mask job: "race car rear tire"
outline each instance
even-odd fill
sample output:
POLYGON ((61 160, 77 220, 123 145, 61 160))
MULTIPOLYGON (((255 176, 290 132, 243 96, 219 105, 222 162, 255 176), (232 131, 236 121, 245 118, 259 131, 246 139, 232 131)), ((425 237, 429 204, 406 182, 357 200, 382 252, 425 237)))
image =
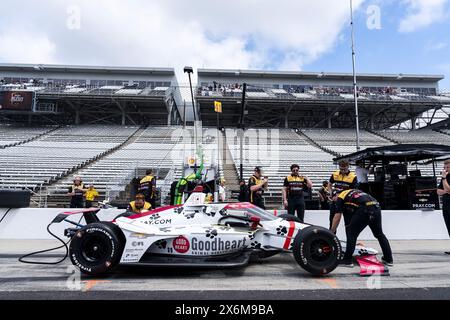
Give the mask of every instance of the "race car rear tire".
POLYGON ((289 214, 282 214, 277 217, 280 218, 281 218, 287 221, 292 221, 300 223, 303 223, 299 218, 293 215, 289 214))
POLYGON ((125 236, 118 226, 110 222, 99 222, 89 224, 78 231, 73 237, 70 244, 69 253, 70 258, 73 264, 79 268, 81 272, 90 275, 98 275, 106 273, 112 270, 120 261, 125 245, 125 236))
POLYGON ((300 230, 294 240, 293 247, 293 251, 294 257, 298 264, 304 269, 314 275, 323 275, 332 272, 338 265, 342 250, 340 242, 336 235, 324 228, 315 226, 311 226, 304 229, 300 230))

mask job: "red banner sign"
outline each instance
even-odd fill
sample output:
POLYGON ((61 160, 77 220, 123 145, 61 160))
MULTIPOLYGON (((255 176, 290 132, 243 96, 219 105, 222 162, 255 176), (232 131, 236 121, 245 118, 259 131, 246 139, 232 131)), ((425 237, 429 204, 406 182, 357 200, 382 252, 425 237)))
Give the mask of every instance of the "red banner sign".
POLYGON ((8 110, 29 111, 33 111, 33 92, 27 91, 0 91, 0 110, 8 110))

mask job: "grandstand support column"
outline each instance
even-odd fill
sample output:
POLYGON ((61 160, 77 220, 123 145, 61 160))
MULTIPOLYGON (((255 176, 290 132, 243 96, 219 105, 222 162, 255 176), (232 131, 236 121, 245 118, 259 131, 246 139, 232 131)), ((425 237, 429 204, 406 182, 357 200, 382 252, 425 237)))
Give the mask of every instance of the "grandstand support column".
POLYGON ((79 125, 80 123, 80 112, 78 108, 76 111, 75 109, 75 125, 79 125))
POLYGON ((167 126, 171 126, 172 124, 172 120, 174 117, 173 107, 174 103, 172 99, 170 99, 166 101, 166 104, 168 113, 167 122, 167 126))
POLYGON ((313 127, 314 128, 320 127, 320 125, 326 121, 331 129, 331 121, 333 117, 340 109, 344 107, 344 104, 339 104, 337 107, 333 108, 334 109, 330 112, 328 108, 328 111, 329 115, 325 118, 316 123, 313 127))
POLYGON ((114 99, 111 99, 121 112, 122 116, 122 122, 121 120, 122 125, 125 125, 126 123, 126 118, 128 118, 133 125, 137 125, 137 124, 130 116, 126 114, 126 110, 125 109, 120 103, 120 102, 114 99))
MULTIPOLYGON (((327 125, 328 129, 331 129, 332 127, 332 116, 328 117, 328 124, 327 125)), ((329 111, 329 108, 328 109, 329 111)))
POLYGON ((295 105, 290 106, 287 110, 285 117, 285 128, 288 129, 289 127, 289 123, 288 118, 289 120, 289 115, 291 111, 297 103, 293 104, 295 105))
POLYGON ((186 127, 186 102, 187 101, 183 100, 183 129, 187 128, 186 127))
POLYGON ((73 102, 69 100, 65 100, 65 101, 70 108, 75 112, 75 124, 78 125, 80 121, 79 114, 79 107, 76 107, 73 102))
POLYGON ((417 118, 416 117, 412 117, 411 120, 411 128, 412 130, 416 130, 416 122, 417 118))

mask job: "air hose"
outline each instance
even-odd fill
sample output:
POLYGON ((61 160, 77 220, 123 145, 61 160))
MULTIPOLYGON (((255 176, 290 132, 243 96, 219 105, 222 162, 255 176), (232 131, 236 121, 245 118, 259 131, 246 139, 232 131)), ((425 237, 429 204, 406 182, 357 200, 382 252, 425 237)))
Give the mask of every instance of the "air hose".
MULTIPOLYGON (((70 241, 65 242, 60 238, 53 233, 51 232, 50 227, 56 221, 52 221, 47 227, 47 232, 62 243, 62 245, 57 247, 43 250, 34 252, 21 256, 18 260, 23 263, 31 264, 44 265, 55 265, 60 263, 64 261, 68 256, 69 251, 68 244, 70 243, 71 239, 68 240, 70 241), (57 261, 51 262, 44 262, 25 260, 25 258, 43 253, 50 252, 64 247, 65 249, 65 253, 63 258, 57 261)), ((83 217, 81 217, 77 224, 70 221, 67 221, 76 225, 80 226, 82 225, 78 225, 83 217)))

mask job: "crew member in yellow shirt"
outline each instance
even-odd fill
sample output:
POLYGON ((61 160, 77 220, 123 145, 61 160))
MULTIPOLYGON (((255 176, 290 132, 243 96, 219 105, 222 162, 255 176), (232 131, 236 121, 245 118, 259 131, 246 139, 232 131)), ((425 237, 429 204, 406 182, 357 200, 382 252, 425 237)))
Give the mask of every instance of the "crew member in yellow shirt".
POLYGON ((86 198, 85 204, 85 208, 89 208, 93 207, 93 203, 99 195, 98 191, 95 189, 94 185, 91 184, 85 193, 85 200, 86 198))

